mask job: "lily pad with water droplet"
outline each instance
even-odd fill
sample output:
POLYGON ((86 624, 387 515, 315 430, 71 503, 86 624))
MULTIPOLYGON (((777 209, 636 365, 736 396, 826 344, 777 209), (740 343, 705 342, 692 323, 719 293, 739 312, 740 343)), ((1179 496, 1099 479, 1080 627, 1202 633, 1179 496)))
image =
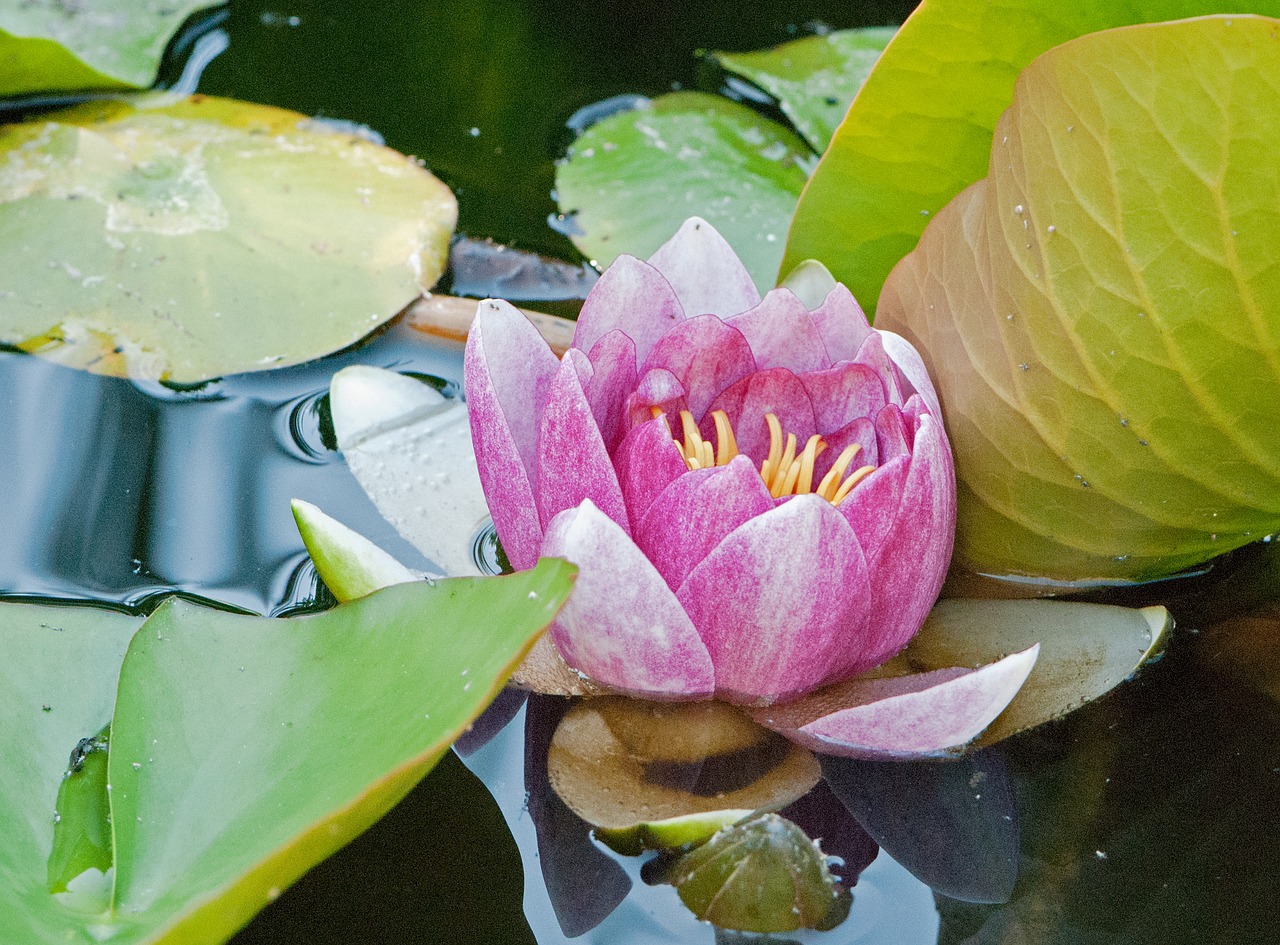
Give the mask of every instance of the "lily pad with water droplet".
POLYGON ((353 134, 335 132, 289 111, 199 96, 184 100, 152 96, 133 100, 95 102, 0 129, 0 340, 65 363, 103 373, 194 383, 224 374, 277 367, 309 360, 353 343, 402 309, 441 275, 457 207, 450 190, 412 159, 353 134))
POLYGON ((193 12, 220 5, 206 0, 91 0, 85 3, 62 0, 6 0, 0 7, 0 96, 151 85, 168 42, 193 12))
MULTIPOLYGON (((0 670, 0 819, 7 827, 0 858, 0 925, 11 940, 33 945, 113 943, 159 945, 222 942, 309 868, 357 835, 409 790, 486 705, 569 593, 573 566, 548 560, 532 571, 506 577, 399 585, 320 614, 288 619, 245 617, 171 600, 147 620, 86 609, 0 604, 0 642, 6 657, 0 670), (59 854, 53 810, 72 747, 111 719, 105 785, 111 827, 92 832, 112 839, 111 861, 96 856, 78 876, 67 876, 79 861, 59 854)), ((108 816, 88 801, 77 807, 77 817, 108 816)))

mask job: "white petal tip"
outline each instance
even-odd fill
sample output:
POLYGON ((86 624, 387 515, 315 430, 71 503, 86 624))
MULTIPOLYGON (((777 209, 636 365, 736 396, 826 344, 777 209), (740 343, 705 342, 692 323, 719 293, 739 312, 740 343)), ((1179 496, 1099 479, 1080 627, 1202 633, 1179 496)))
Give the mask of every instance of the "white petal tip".
POLYGON ((347 450, 379 432, 451 404, 440 392, 416 379, 386 369, 356 364, 334 374, 330 387, 330 402, 334 428, 340 449, 347 450))

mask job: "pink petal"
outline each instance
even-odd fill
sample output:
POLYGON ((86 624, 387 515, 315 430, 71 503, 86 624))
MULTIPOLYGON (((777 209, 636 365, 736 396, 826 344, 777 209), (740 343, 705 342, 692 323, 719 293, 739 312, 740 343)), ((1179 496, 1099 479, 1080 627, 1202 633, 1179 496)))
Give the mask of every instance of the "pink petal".
POLYGON ((579 571, 573 592, 551 628, 551 636, 568 663, 597 682, 614 689, 652 697, 698 698, 710 695, 715 687, 712 662, 690 619, 654 567, 617 524, 587 500, 578 508, 564 511, 549 524, 542 551, 544 555, 562 557, 578 565, 579 571))
POLYGON ((739 455, 726 466, 692 471, 674 479, 652 504, 643 518, 638 518, 633 529, 636 543, 657 568, 672 590, 677 589, 692 569, 723 539, 741 524, 772 509, 776 503, 750 459, 739 455))
POLYGON ((683 385, 669 370, 659 368, 645 372, 626 401, 626 421, 633 428, 654 419, 653 408, 671 418, 678 418, 681 411, 688 408, 683 385))
POLYGON ((879 467, 859 483, 838 507, 858 535, 859 541, 869 558, 877 554, 877 550, 884 542, 890 530, 897 524, 902 498, 911 469, 911 457, 900 456, 879 467))
POLYGON ((861 641, 866 632, 870 590, 863 553, 849 524, 826 500, 814 495, 799 495, 748 521, 730 534, 695 567, 676 593, 703 638, 716 669, 717 695, 736 701, 775 700, 809 690, 872 664, 861 656, 861 641))
POLYGON ((865 365, 848 362, 844 362, 832 368, 800 374, 800 379, 811 399, 819 432, 826 434, 840 429, 853 420, 862 417, 874 417, 886 404, 883 385, 873 370, 865 365))
POLYGON ((726 323, 740 330, 746 338, 759 369, 782 367, 797 373, 822 370, 832 364, 818 328, 805 306, 789 289, 779 288, 768 292, 760 304, 745 312, 727 319, 726 323))
POLYGON ((942 417, 939 400, 924 362, 915 348, 904 338, 890 331, 878 331, 884 351, 898 367, 903 377, 915 392, 923 398, 929 409, 937 417, 942 417))
POLYGON ((625 530, 629 530, 628 516, 615 470, 572 362, 567 357, 550 386, 539 435, 538 474, 536 485, 537 511, 545 528, 560 511, 577 507, 584 499, 590 499, 625 530))
POLYGON ((637 385, 635 345, 627 335, 615 329, 601 337, 591 348, 589 358, 593 371, 591 380, 585 391, 607 450, 612 453, 629 426, 627 419, 627 399, 637 385))
POLYGON ((662 335, 684 318, 684 311, 671 285, 656 268, 632 256, 624 254, 617 257, 591 289, 579 313, 573 339, 573 347, 591 350, 601 338, 615 330, 623 331, 633 341, 638 364, 662 335))
POLYGON ((890 404, 903 405, 905 398, 896 367, 884 349, 880 333, 873 331, 866 339, 854 359, 856 363, 864 364, 873 370, 882 382, 886 399, 890 404))
MULTIPOLYGON (((921 626, 940 591, 949 564, 954 541, 956 502, 954 475, 950 450, 942 437, 941 426, 931 415, 924 415, 915 437, 913 452, 893 522, 877 544, 868 543, 862 522, 853 523, 866 552, 875 594, 872 603, 871 621, 880 637, 886 658, 905 645, 921 626)), ((853 500, 862 487, 872 485, 869 481, 854 489, 853 500)), ((852 509, 845 513, 854 521, 852 509)))
POLYGON ((833 362, 853 360, 864 342, 872 333, 868 320, 849 290, 842 284, 838 284, 828 294, 820 306, 810 313, 821 335, 829 355, 833 362))
POLYGON ((507 302, 487 300, 480 304, 466 345, 464 375, 472 435, 481 482, 498 535, 512 565, 521 570, 535 565, 543 534, 533 497, 537 465, 537 442, 542 409, 560 363, 532 324, 507 302))
POLYGON ((891 403, 882 409, 875 417, 878 450, 881 461, 885 463, 896 457, 910 454, 911 433, 900 407, 891 403))
POLYGON ((636 523, 644 516, 653 503, 672 481, 687 473, 687 466, 664 418, 656 418, 634 427, 623 439, 614 454, 615 469, 628 511, 629 520, 636 523))
POLYGON ((1007 706, 1031 672, 1039 652, 1039 645, 975 670, 961 668, 945 669, 910 676, 849 680, 785 705, 752 711, 756 721, 815 751, 841 756, 863 758, 916 758, 951 754, 978 736, 1007 706))
POLYGON ((749 274, 729 245, 709 223, 697 217, 690 217, 676 234, 650 257, 649 263, 663 274, 674 289, 687 317, 710 313, 725 316, 745 311, 759 303, 760 296, 749 274))
POLYGON ((758 466, 768 455, 770 444, 769 430, 765 419, 766 413, 775 413, 782 425, 784 434, 795 433, 798 441, 797 449, 802 449, 808 437, 817 432, 814 408, 802 382, 792 373, 784 369, 773 369, 754 373, 725 390, 709 406, 700 424, 701 434, 716 443, 714 422, 710 414, 717 410, 724 410, 733 429, 739 450, 754 460, 758 466))
POLYGON ((713 399, 726 388, 755 371, 756 365, 746 338, 735 328, 713 315, 703 315, 686 320, 665 335, 651 350, 641 369, 642 374, 655 369, 666 369, 679 380, 685 391, 689 408, 696 418, 701 416, 713 399))

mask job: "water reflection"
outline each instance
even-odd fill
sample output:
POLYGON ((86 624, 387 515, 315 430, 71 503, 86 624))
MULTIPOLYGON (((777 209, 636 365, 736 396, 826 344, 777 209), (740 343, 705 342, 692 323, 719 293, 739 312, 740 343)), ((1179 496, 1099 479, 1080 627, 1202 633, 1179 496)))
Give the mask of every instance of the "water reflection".
POLYGON ((354 361, 431 374, 456 375, 459 352, 442 345, 424 345, 410 329, 396 326, 360 349, 281 371, 232 377, 185 391, 93 375, 18 353, 0 350, 0 489, 8 499, 7 540, 0 545, 0 592, 14 595, 107 601, 142 607, 163 594, 179 591, 252 612, 277 613, 313 603, 319 588, 288 510, 293 496, 344 511, 351 524, 412 565, 422 558, 379 517, 326 438, 323 399, 331 373, 354 361))

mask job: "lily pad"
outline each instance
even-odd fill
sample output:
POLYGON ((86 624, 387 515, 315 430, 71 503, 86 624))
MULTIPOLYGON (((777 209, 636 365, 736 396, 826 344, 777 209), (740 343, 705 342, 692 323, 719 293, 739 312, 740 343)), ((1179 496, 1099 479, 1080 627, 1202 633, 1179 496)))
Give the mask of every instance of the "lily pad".
MULTIPOLYGON (((933 214, 986 171, 991 136, 1001 112, 1009 105, 1018 73, 1044 51, 1080 36, 1109 28, 1219 13, 1225 5, 1214 0, 1092 0, 1055 4, 1034 0, 924 0, 885 50, 799 202, 787 242, 784 269, 808 258, 821 259, 853 292, 867 312, 875 311, 882 285, 895 263, 911 250, 933 214)), ((1232 12, 1280 15, 1278 0, 1241 0, 1230 5, 1232 12)), ((1084 72, 1076 79, 1087 85, 1102 76, 1084 72)))
POLYGON ((774 286, 788 222, 807 179, 808 146, 791 131, 746 106, 721 97, 695 92, 680 92, 659 97, 635 109, 613 115, 586 129, 557 169, 556 191, 561 213, 572 218, 571 239, 598 267, 605 267, 622 252, 647 259, 691 216, 704 217, 731 243, 760 289, 774 286))
POLYGON ((768 50, 740 53, 718 53, 717 58, 725 68, 753 82, 776 100, 785 115, 816 152, 825 151, 837 127, 886 46, 896 33, 897 27, 867 27, 805 37, 768 50))
POLYGON ((964 191, 933 220, 916 250, 897 267, 885 288, 877 324, 905 335, 924 354, 940 396, 955 454, 959 494, 956 563, 980 573, 1061 579, 1141 580, 1165 576, 1260 538, 1280 527, 1280 306, 1275 250, 1280 240, 1280 92, 1274 67, 1278 20, 1250 16, 1220 16, 1095 33, 1054 49, 1027 68, 996 131, 987 178, 964 191))
POLYGON ((533 571, 504 578, 401 585, 319 615, 283 620, 238 616, 181 602, 167 602, 134 634, 139 619, 94 611, 5 605, 0 612, 6 658, 0 695, 9 724, 0 736, 7 763, 0 775, 0 809, 8 829, 0 860, 0 923, 21 942, 215 943, 223 941, 306 870, 370 825, 423 775, 486 704, 568 593, 573 568, 561 562, 546 562, 533 571), (107 763, 113 866, 104 872, 99 862, 68 883, 69 893, 49 895, 45 864, 54 845, 54 800, 70 749, 111 715, 115 703, 107 763))
POLYGON ((752 723, 732 707, 718 702, 680 703, 653 703, 619 697, 600 697, 575 705, 561 720, 551 744, 547 763, 552 787, 574 812, 592 825, 614 831, 618 842, 628 846, 647 835, 691 838, 701 820, 661 824, 675 819, 726 811, 778 810, 806 794, 819 780, 819 765, 811 753, 752 723), (634 827, 659 824, 648 831, 625 833, 634 827))
POLYGON ((100 88, 147 87, 154 82, 160 61, 171 37, 194 11, 221 5, 204 0, 109 0, 69 3, 64 0, 2 0, 0 12, 0 97, 42 92, 61 92, 100 88))
POLYGON ((330 131, 291 111, 199 96, 184 100, 153 96, 135 100, 94 102, 0 130, 0 341, 95 372, 195 383, 220 375, 296 364, 347 346, 401 310, 441 275, 457 207, 449 190, 415 161, 355 135, 330 131))

